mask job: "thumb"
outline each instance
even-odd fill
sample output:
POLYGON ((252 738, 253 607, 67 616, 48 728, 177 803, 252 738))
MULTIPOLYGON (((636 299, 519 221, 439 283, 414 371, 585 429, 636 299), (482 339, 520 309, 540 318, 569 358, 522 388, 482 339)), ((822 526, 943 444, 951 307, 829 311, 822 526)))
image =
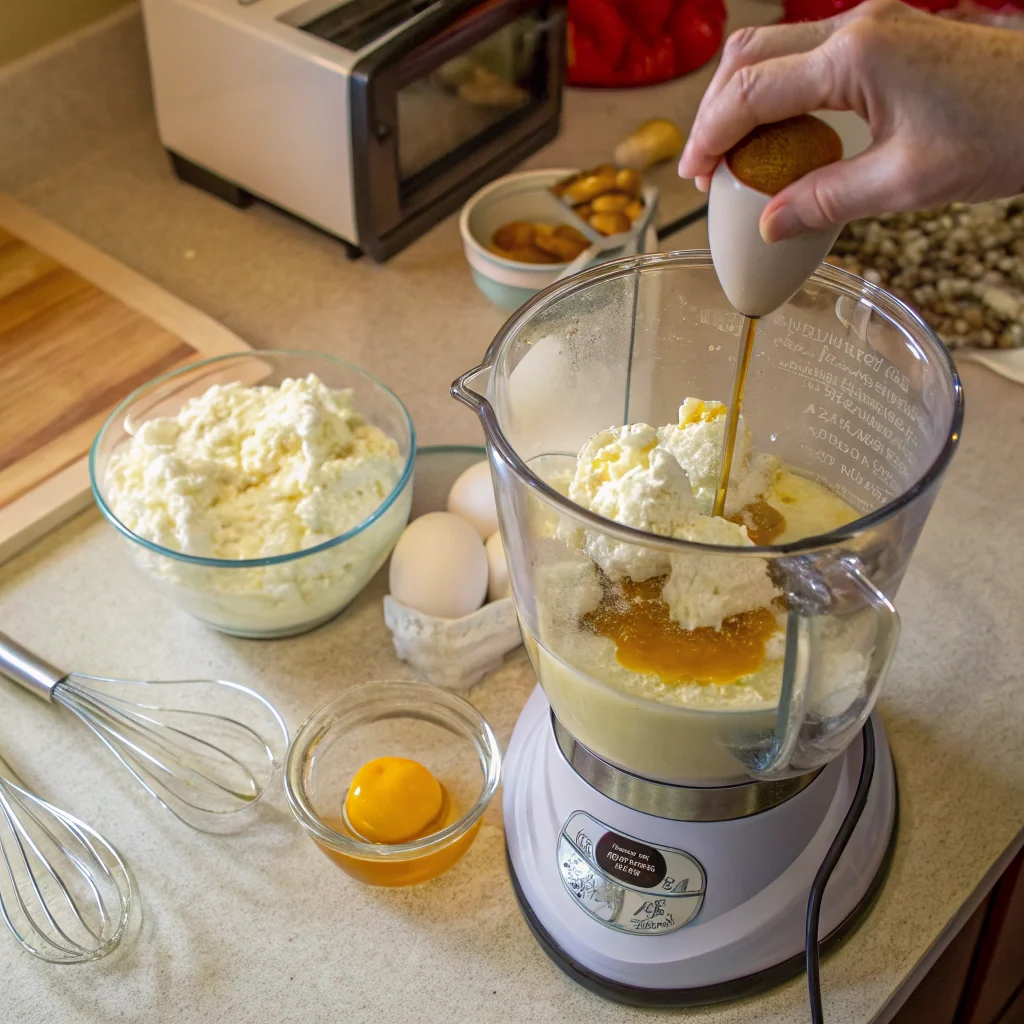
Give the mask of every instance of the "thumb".
POLYGON ((765 207, 760 220, 760 232, 765 241, 774 242, 793 237, 805 231, 842 226, 850 220, 905 208, 912 200, 906 187, 905 164, 901 150, 889 142, 873 145, 854 158, 838 161, 808 174, 779 192, 765 207))

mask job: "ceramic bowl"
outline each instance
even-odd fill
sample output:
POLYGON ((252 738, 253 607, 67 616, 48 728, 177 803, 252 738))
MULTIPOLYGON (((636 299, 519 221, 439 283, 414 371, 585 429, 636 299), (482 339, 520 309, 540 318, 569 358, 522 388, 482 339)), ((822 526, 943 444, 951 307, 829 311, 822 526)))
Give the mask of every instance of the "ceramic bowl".
MULTIPOLYGON (((501 226, 514 221, 544 222, 554 224, 571 224, 596 241, 603 237, 574 218, 565 205, 549 190, 550 186, 579 171, 571 168, 519 172, 502 177, 475 193, 463 208, 459 222, 466 258, 478 289, 498 307, 515 310, 539 291, 549 286, 566 273, 570 263, 544 264, 529 264, 501 257, 487 248, 494 232, 501 226)), ((648 228, 643 239, 628 246, 634 252, 648 251, 657 242, 653 228, 648 228)), ((601 253, 593 262, 599 262, 628 254, 625 247, 620 246, 601 253)), ((647 185, 643 191, 645 202, 656 210, 659 190, 647 185)))

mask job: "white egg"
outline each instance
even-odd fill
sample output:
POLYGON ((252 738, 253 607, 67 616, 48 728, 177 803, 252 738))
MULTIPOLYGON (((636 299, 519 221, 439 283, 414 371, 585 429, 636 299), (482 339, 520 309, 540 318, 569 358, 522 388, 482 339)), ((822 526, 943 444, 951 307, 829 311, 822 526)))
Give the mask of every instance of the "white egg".
POLYGON ((488 558, 482 541, 474 527, 462 517, 445 512, 434 512, 421 516, 410 523, 398 540, 391 557, 389 576, 390 593, 399 602, 424 614, 447 619, 461 618, 480 608, 485 599, 488 585, 488 558))
POLYGON ((485 546, 489 573, 488 592, 487 597, 489 602, 510 596, 510 589, 507 564, 500 533, 496 530, 487 540, 485 546))
POLYGON ((456 480, 449 493, 447 505, 448 512, 462 517, 473 525, 484 541, 498 529, 498 521, 493 486, 488 462, 484 461, 470 466, 456 480))
POLYGON ((509 375, 507 407, 515 411, 515 449, 525 459, 552 452, 577 452, 605 423, 618 423, 622 416, 622 395, 629 392, 629 361, 596 358, 593 348, 594 342, 587 330, 581 330, 570 337, 563 331, 539 338, 530 345, 509 375), (584 362, 586 366, 585 386, 581 386, 579 368, 584 362))

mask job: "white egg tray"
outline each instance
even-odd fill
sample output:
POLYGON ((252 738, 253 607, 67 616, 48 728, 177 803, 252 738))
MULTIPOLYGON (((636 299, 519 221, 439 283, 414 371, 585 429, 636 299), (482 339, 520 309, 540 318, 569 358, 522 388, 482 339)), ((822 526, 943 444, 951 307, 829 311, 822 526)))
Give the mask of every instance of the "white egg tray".
POLYGON ((523 642, 513 600, 509 597, 486 604, 471 614, 458 619, 442 619, 419 613, 387 594, 383 604, 385 622, 392 633, 397 656, 414 667, 428 682, 449 689, 466 691, 503 662, 504 657, 523 642))

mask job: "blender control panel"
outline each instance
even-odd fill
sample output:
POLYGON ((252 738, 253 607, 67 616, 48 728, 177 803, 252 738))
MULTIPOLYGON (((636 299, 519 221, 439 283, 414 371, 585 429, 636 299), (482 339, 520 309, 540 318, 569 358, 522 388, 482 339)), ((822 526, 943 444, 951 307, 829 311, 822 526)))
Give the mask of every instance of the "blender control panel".
POLYGON ((653 935, 675 931, 690 922, 700 909, 704 896, 706 879, 704 870, 696 859, 683 851, 650 844, 636 838, 616 832, 583 811, 576 811, 567 820, 559 836, 558 851, 559 872, 566 889, 580 907, 593 918, 610 928, 628 933, 653 935))

